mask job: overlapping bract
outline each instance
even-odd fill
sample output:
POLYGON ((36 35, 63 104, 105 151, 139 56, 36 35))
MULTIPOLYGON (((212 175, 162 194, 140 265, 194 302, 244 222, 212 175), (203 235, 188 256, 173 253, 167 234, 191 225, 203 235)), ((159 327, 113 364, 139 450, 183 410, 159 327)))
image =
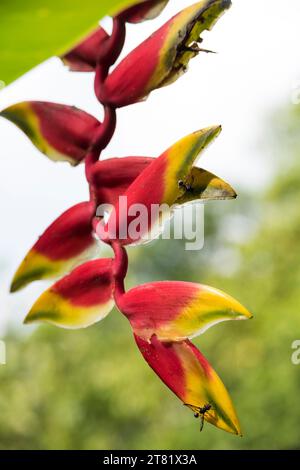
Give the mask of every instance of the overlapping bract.
POLYGON ((219 322, 251 318, 250 312, 236 300, 215 288, 188 282, 155 282, 135 287, 127 292, 123 286, 129 264, 124 246, 139 243, 142 238, 120 237, 120 232, 131 223, 132 216, 120 206, 120 196, 126 197, 128 207, 141 203, 150 213, 153 204, 175 207, 197 200, 218 200, 235 198, 236 194, 229 184, 207 171, 194 166, 198 156, 221 131, 221 126, 213 126, 191 134, 175 144, 159 157, 130 157, 98 161, 101 152, 109 142, 115 128, 115 109, 145 99, 150 92, 173 82, 186 71, 189 60, 203 50, 200 46, 202 32, 211 28, 222 14, 231 4, 230 0, 203 0, 185 9, 176 15, 133 51, 109 74, 109 69, 119 56, 125 36, 125 22, 137 23, 158 16, 169 0, 144 0, 119 13, 115 19, 112 35, 108 35, 100 26, 83 41, 61 58, 72 71, 95 71, 95 91, 98 99, 105 107, 105 116, 102 124, 92 116, 76 108, 60 104, 41 102, 23 102, 9 107, 0 113, 19 127, 40 151, 55 161, 67 161, 74 165, 84 162, 90 191, 90 200, 76 205, 65 212, 49 226, 28 253, 14 276, 10 290, 15 291, 36 280, 64 276, 45 291, 35 303, 25 319, 25 323, 44 322, 70 329, 87 327, 103 319, 115 305, 130 323, 137 346, 148 364, 172 392, 199 417, 219 428, 241 436, 240 425, 230 397, 221 380, 202 354, 189 340, 219 322), (96 257, 98 249, 96 236, 113 247, 115 259, 93 259, 81 264, 85 260, 96 257), (97 209, 98 205, 110 205, 116 216, 116 231, 112 234, 109 223, 97 209))

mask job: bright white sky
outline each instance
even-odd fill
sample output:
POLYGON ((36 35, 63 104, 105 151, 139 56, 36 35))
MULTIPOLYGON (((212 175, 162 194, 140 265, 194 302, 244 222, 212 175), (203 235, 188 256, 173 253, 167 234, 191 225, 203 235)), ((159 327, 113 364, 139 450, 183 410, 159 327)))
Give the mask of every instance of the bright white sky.
MULTIPOLYGON (((267 157, 259 145, 265 122, 270 112, 285 103, 290 103, 293 85, 300 79, 299 34, 300 0, 233 0, 233 6, 210 33, 205 33, 203 47, 218 51, 217 55, 202 55, 192 61, 189 72, 175 84, 152 94, 147 102, 119 110, 118 129, 112 142, 103 157, 138 155, 158 155, 171 144, 186 134, 212 124, 223 124, 223 133, 202 159, 203 166, 228 180, 238 191, 240 187, 258 188, 267 180, 267 157)), ((9 284, 16 267, 38 236, 62 211, 87 197, 87 189, 83 175, 83 166, 74 169, 65 164, 54 164, 40 154, 24 136, 11 124, 0 118, 1 152, 0 163, 1 181, 0 198, 2 222, 1 227, 0 262, 0 324, 4 325, 13 313, 19 325, 43 286, 36 284, 15 295, 8 295, 9 284)), ((45 100, 76 105, 101 118, 101 108, 93 95, 92 74, 71 74, 63 67, 58 59, 51 59, 23 77, 0 93, 0 108, 22 100, 45 100)), ((169 5, 159 18, 146 24, 128 27, 128 37, 125 53, 129 51, 175 13, 190 3, 185 0, 170 0, 169 5)), ((111 25, 106 19, 103 24, 111 25)))

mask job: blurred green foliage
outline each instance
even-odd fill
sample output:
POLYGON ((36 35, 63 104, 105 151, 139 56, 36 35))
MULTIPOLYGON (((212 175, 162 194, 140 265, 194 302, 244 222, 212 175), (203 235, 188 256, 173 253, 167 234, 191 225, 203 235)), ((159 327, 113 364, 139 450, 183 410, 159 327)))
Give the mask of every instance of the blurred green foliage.
POLYGON ((194 341, 219 373, 230 391, 242 423, 244 438, 236 438, 206 424, 203 433, 199 434, 199 423, 194 420, 192 415, 164 386, 143 361, 134 343, 127 321, 116 311, 99 324, 86 330, 74 332, 60 330, 47 326, 41 326, 27 338, 8 336, 8 364, 0 368, 0 449, 7 449, 279 449, 295 449, 300 447, 300 408, 299 404, 300 368, 291 363, 291 343, 300 337, 300 253, 299 249, 300 229, 299 201, 300 197, 300 135, 299 130, 300 108, 295 106, 287 111, 282 111, 272 126, 272 168, 276 168, 276 179, 263 194, 254 193, 243 195, 235 202, 213 203, 206 207, 206 246, 201 252, 186 252, 182 242, 160 241, 150 246, 130 250, 130 285, 156 279, 181 279, 207 283, 225 290, 243 302, 256 315, 252 321, 219 324, 194 341))
POLYGON ((135 0, 84 0, 84 6, 82 0, 11 0, 7 1, 1 0, 0 7, 1 26, 0 31, 0 79, 6 85, 46 59, 55 55, 59 55, 67 50, 93 28, 97 26, 98 21, 107 14, 115 12, 125 6, 132 4, 135 0))

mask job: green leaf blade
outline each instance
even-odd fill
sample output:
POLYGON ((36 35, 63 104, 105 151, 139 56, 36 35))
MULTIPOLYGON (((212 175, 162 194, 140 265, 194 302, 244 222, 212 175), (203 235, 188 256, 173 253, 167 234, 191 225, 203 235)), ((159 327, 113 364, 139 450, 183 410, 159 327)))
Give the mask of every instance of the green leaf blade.
POLYGON ((99 20, 106 15, 115 13, 125 7, 133 4, 135 0, 84 0, 63 0, 25 0, 12 0, 0 3, 0 79, 2 86, 7 85, 37 65, 50 57, 61 54, 82 38, 92 29, 96 26, 99 20))

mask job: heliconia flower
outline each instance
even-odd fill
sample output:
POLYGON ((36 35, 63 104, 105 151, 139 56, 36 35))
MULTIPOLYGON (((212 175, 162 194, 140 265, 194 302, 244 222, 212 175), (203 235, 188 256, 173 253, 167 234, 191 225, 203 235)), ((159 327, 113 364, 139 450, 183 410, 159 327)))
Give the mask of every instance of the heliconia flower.
POLYGON ((112 309, 114 305, 113 294, 113 290, 114 286, 112 270, 113 260, 109 259, 96 259, 88 262, 78 267, 43 293, 33 306, 25 319, 24 323, 43 322, 50 323, 60 327, 72 329, 83 328, 89 326, 105 317, 112 309))
MULTIPOLYGON (((104 241, 108 243, 118 238, 123 245, 135 244, 141 241, 158 221, 160 214, 153 215, 152 206, 166 205, 170 208, 175 205, 183 204, 191 200, 201 198, 201 194, 205 193, 205 185, 199 183, 199 170, 192 172, 193 166, 199 155, 221 131, 221 126, 212 126, 189 135, 179 141, 167 150, 159 157, 153 160, 135 180, 124 194, 128 210, 124 210, 122 203, 118 203, 114 212, 105 224, 99 224, 97 231, 98 236, 104 241), (129 235, 130 224, 135 220, 135 215, 130 215, 129 210, 137 204, 142 205, 147 211, 147 216, 145 233, 140 232, 136 238, 129 235)), ((208 192, 221 194, 225 198, 233 198, 237 195, 228 184, 213 178, 212 188, 208 192)), ((204 182, 210 183, 209 175, 204 172, 204 182)), ((163 215, 167 217, 168 213, 163 215)))
POLYGON ((128 291, 118 299, 118 308, 128 318, 135 334, 148 341, 154 334, 161 341, 177 341, 194 337, 202 333, 215 324, 230 320, 245 320, 253 317, 250 312, 232 297, 217 289, 207 286, 194 283, 165 281, 150 283, 138 286, 128 291))
POLYGON ((154 335, 149 342, 135 335, 136 343, 144 358, 149 365, 171 391, 200 418, 217 427, 223 430, 237 435, 241 435, 241 430, 238 418, 230 397, 224 385, 219 377, 207 360, 195 346, 188 340, 181 342, 160 342, 154 335), (201 409, 210 408, 201 416, 201 409))
POLYGON ((109 36, 103 28, 99 26, 97 29, 90 34, 82 41, 68 52, 64 55, 61 58, 64 64, 69 67, 70 71, 83 72, 91 72, 95 70, 97 62, 97 57, 102 48, 104 48, 109 36))
POLYGON ((17 125, 29 138, 34 145, 44 154, 54 161, 67 161, 73 165, 79 164, 85 157, 97 130, 101 124, 97 119, 83 111, 75 107, 46 102, 32 101, 26 101, 11 106, 3 110, 0 115, 17 125))
POLYGON ((130 7, 118 14, 118 18, 122 19, 124 21, 131 23, 139 23, 146 20, 150 20, 156 18, 160 14, 167 4, 169 0, 145 0, 137 2, 131 7, 130 7))
POLYGON ((65 212, 48 227, 28 253, 22 262, 13 279, 11 286, 11 292, 14 292, 24 287, 32 281, 43 279, 50 279, 66 273, 75 266, 88 259, 94 254, 97 244, 92 232, 92 222, 95 212, 95 207, 93 203, 85 202, 76 205, 65 212))
POLYGON ((202 50, 198 45, 202 40, 200 36, 204 30, 210 30, 219 18, 231 5, 231 0, 203 0, 186 8, 171 19, 129 54, 112 72, 104 81, 99 77, 100 83, 96 83, 97 97, 102 103, 116 107, 122 107, 135 103, 144 99, 154 90, 172 83, 184 73, 186 72, 189 61, 202 50))

